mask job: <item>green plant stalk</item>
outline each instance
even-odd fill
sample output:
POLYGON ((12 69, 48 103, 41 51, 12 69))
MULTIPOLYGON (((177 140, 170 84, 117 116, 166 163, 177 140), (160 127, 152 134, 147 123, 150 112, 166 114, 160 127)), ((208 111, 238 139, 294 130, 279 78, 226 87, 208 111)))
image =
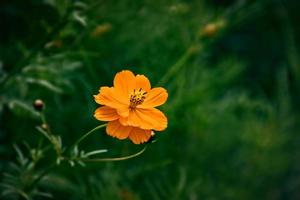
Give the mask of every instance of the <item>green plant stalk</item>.
POLYGON ((41 111, 40 114, 40 116, 42 124, 45 124, 47 128, 46 127, 45 132, 46 134, 48 139, 51 141, 51 136, 52 134, 47 122, 45 115, 43 111, 41 111))
MULTIPOLYGON (((77 160, 85 162, 100 162, 117 161, 121 161, 130 159, 138 156, 145 152, 146 148, 147 150, 148 145, 146 145, 143 149, 136 153, 128 156, 112 158, 104 158, 86 159, 75 159, 64 157, 62 157, 63 159, 68 160, 77 160)), ((30 190, 34 188, 34 186, 36 186, 41 179, 55 167, 57 166, 55 161, 49 167, 42 171, 38 177, 32 182, 28 189, 30 190)), ((94 131, 106 126, 106 124, 103 124, 96 127, 84 135, 78 140, 77 139, 77 144, 94 131)), ((74 144, 76 144, 75 142, 74 144)))
POLYGON ((43 124, 47 124, 45 116, 43 112, 40 112, 40 114, 41 120, 43 124))
POLYGON ((42 135, 46 137, 50 142, 52 145, 53 143, 53 142, 47 131, 46 131, 40 127, 38 126, 36 127, 39 132, 43 134, 42 135))
MULTIPOLYGON (((42 171, 38 177, 32 182, 28 189, 31 190, 36 186, 41 179, 53 168, 56 166, 56 161, 54 161, 49 167, 42 171)), ((72 148, 77 145, 83 140, 87 137, 92 133, 97 130, 106 126, 108 124, 102 124, 98 126, 86 133, 75 142, 71 147, 72 148)), ((43 133, 43 135, 47 137, 50 141, 51 143, 51 140, 47 132, 42 130, 43 129, 38 129, 39 131, 43 133)), ((41 112, 41 118, 43 123, 46 123, 46 121, 44 116, 41 112)), ((57 155, 60 156, 62 155, 57 155)))
POLYGON ((71 148, 69 149, 71 149, 77 145, 92 133, 97 130, 102 128, 106 126, 108 124, 102 124, 89 131, 83 135, 72 145, 71 144, 71 148))
POLYGON ((115 161, 121 161, 130 159, 136 157, 140 155, 147 149, 148 145, 146 145, 143 149, 136 153, 128 156, 113 158, 103 158, 87 159, 81 159, 81 161, 86 162, 100 162, 115 161))
POLYGON ((168 71, 160 80, 157 84, 158 85, 164 85, 171 77, 176 75, 176 73, 178 73, 191 57, 193 55, 197 52, 201 50, 201 46, 192 46, 186 50, 174 65, 172 65, 168 71))
MULTIPOLYGON (((120 161, 130 159, 136 157, 140 155, 146 150, 147 146, 147 144, 142 150, 134 154, 128 156, 113 158, 104 158, 86 159, 76 158, 74 159, 62 156, 63 155, 57 154, 57 156, 66 160, 72 160, 77 161, 75 160, 86 162, 99 162, 116 161, 120 161)), ((57 166, 56 161, 54 161, 51 165, 40 173, 40 174, 32 183, 27 189, 32 190, 38 183, 50 170, 56 166, 57 166)), ((108 125, 106 124, 101 124, 84 134, 77 140, 75 141, 73 145, 71 145, 69 149, 72 149, 86 138, 92 133, 108 125)), ((38 126, 38 130, 51 142, 52 142, 51 138, 51 134, 49 130, 45 131, 39 127, 38 126)), ((41 121, 46 124, 47 124, 44 114, 41 111, 40 115, 41 117, 41 121)))

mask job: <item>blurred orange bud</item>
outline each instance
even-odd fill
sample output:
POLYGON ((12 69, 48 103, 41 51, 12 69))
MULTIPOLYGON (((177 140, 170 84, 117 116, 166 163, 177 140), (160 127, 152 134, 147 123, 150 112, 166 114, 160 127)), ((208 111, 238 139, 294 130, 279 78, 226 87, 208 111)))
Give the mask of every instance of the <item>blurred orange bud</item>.
POLYGON ((218 28, 216 24, 214 23, 208 23, 210 24, 206 24, 202 31, 202 34, 207 36, 211 36, 215 34, 216 33, 218 28))
POLYGON ((101 24, 95 27, 95 29, 91 32, 91 36, 94 37, 100 37, 104 34, 108 32, 112 29, 112 25, 109 23, 104 23, 102 24, 101 24))
POLYGON ((200 36, 211 37, 217 34, 220 30, 221 29, 225 26, 225 21, 223 20, 219 20, 219 21, 206 24, 203 28, 200 29, 199 34, 200 36))

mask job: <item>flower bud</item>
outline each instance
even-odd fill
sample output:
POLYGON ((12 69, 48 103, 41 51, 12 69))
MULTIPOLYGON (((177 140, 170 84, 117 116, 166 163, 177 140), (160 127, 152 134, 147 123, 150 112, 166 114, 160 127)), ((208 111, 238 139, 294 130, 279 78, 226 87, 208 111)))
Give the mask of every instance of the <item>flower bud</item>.
POLYGON ((42 130, 43 129, 46 130, 50 129, 49 128, 48 124, 44 123, 41 125, 42 130))
POLYGON ((203 34, 209 36, 210 36, 214 35, 217 31, 218 28, 216 24, 214 23, 208 23, 210 24, 206 24, 203 30, 203 34))
POLYGON ((150 138, 146 143, 148 144, 156 142, 156 138, 155 133, 153 130, 151 133, 151 137, 150 138))
POLYGON ((225 27, 226 23, 225 20, 220 19, 220 20, 206 24, 201 30, 200 28, 200 33, 199 31, 200 36, 210 37, 214 36, 219 32, 220 32, 221 29, 225 27))
POLYGON ((40 99, 36 99, 33 104, 34 107, 36 111, 42 111, 44 107, 44 102, 40 99))
POLYGON ((95 38, 98 37, 100 37, 110 31, 111 31, 112 27, 113 26, 109 23, 103 23, 105 24, 101 24, 97 26, 96 27, 91 33, 91 36, 95 38))

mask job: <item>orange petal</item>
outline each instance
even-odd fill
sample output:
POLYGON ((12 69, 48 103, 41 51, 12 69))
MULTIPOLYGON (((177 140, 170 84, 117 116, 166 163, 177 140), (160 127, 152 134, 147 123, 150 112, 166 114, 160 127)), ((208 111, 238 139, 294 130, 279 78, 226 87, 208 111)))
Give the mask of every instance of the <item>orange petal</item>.
POLYGON ((129 135, 133 128, 133 127, 128 126, 124 126, 120 124, 118 120, 113 121, 109 122, 106 128, 106 130, 107 134, 113 137, 115 137, 122 140, 122 139, 126 139, 129 135))
MULTIPOLYGON (((119 121, 122 125, 127 126, 129 126, 130 124, 128 118, 129 117, 124 117, 120 116, 119 121)), ((131 125, 131 126, 132 126, 133 125, 131 125)))
POLYGON ((140 144, 148 141, 151 137, 151 130, 145 130, 138 128, 133 128, 129 135, 129 139, 135 144, 140 144))
POLYGON ((128 106, 124 106, 120 107, 116 109, 118 114, 119 115, 123 117, 128 117, 129 115, 130 110, 128 106))
POLYGON ((133 73, 131 71, 127 70, 122 70, 124 71, 118 72, 115 76, 114 81, 114 85, 115 89, 125 97, 129 99, 130 92, 134 90, 135 88, 135 77, 133 73))
POLYGON ((109 107, 113 108, 117 110, 118 114, 125 117, 129 115, 129 98, 127 101, 126 99, 123 95, 118 92, 118 91, 111 87, 101 87, 99 91, 100 93, 94 96, 96 102, 101 105, 105 105, 109 107))
POLYGON ((116 110, 116 109, 111 108, 107 106, 104 106, 97 108, 94 114, 94 116, 97 120, 104 121, 111 121, 115 120, 119 118, 119 116, 116 110))
POLYGON ((151 88, 151 86, 150 82, 146 76, 142 75, 138 75, 135 77, 136 83, 136 89, 137 89, 141 88, 147 92, 149 92, 151 88))
POLYGON ((165 103, 168 97, 168 95, 167 91, 163 88, 162 87, 158 87, 150 90, 145 99, 143 103, 142 104, 137 106, 137 108, 151 108, 159 106, 165 103))
POLYGON ((167 120, 166 116, 159 110, 155 108, 147 109, 140 109, 135 109, 130 111, 129 116, 124 118, 125 117, 120 117, 119 120, 120 123, 126 126, 131 126, 138 127, 142 129, 153 129, 159 131, 160 131, 164 130, 167 126, 168 121, 167 120))

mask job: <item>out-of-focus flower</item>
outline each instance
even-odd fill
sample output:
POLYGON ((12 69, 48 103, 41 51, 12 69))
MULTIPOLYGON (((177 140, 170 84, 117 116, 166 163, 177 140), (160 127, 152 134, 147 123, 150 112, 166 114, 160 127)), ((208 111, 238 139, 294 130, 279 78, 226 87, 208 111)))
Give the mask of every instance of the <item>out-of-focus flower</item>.
POLYGON ((220 20, 216 22, 212 22, 207 24, 202 28, 199 30, 199 34, 200 36, 211 37, 217 34, 226 24, 224 20, 220 20))
POLYGON ((91 36, 94 37, 100 37, 111 30, 112 29, 112 25, 109 23, 103 23, 105 24, 101 24, 95 27, 95 29, 91 32, 91 36))
POLYGON ((133 143, 138 144, 146 142, 150 139, 153 130, 156 131, 161 131, 167 128, 167 118, 162 112, 155 107, 159 106, 165 103, 168 97, 167 91, 161 87, 152 88, 148 78, 143 75, 134 75, 130 70, 123 70, 115 75, 113 87, 101 87, 98 94, 94 96, 96 102, 102 106, 96 109, 94 116, 97 119, 103 121, 109 121, 106 130, 108 135, 121 139, 129 138, 133 143))
POLYGON ((214 35, 217 31, 218 28, 216 24, 214 23, 208 23, 210 24, 206 24, 203 29, 203 34, 209 36, 210 36, 214 35))

